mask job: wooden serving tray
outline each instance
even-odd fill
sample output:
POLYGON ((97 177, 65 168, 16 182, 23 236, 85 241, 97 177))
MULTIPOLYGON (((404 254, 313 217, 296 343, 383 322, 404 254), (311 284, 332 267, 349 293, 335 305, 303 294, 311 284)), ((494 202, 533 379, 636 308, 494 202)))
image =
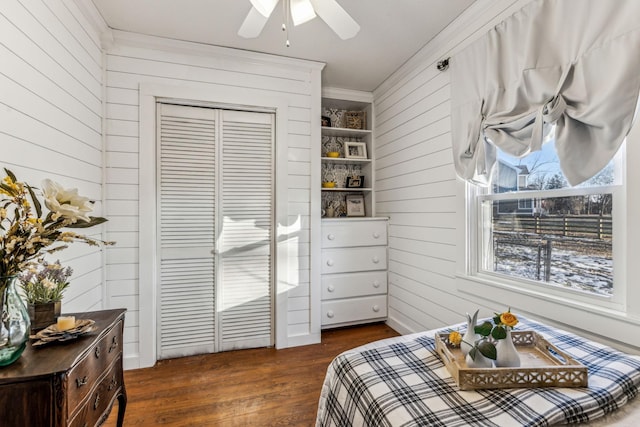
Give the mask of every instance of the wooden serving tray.
POLYGON ((459 346, 453 346, 448 340, 448 333, 435 334, 436 352, 441 359, 461 390, 512 388, 567 387, 586 387, 588 383, 587 368, 577 361, 548 342, 545 338, 533 331, 512 331, 511 335, 521 360, 521 366, 516 368, 468 368, 459 346))

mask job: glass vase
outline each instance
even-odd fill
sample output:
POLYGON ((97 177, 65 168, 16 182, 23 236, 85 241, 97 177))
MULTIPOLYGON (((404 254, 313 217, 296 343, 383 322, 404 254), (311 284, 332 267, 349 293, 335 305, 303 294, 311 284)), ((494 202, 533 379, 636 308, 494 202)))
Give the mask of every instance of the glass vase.
POLYGON ((512 339, 510 327, 505 327, 506 331, 506 337, 497 341, 495 346, 496 346, 497 357, 495 363, 496 367, 520 367, 520 358, 512 339))
POLYGON ((16 274, 12 276, 0 277, 0 366, 6 366, 16 361, 21 355, 24 350, 29 339, 30 321, 27 309, 20 295, 17 291, 16 286, 18 279, 16 274))

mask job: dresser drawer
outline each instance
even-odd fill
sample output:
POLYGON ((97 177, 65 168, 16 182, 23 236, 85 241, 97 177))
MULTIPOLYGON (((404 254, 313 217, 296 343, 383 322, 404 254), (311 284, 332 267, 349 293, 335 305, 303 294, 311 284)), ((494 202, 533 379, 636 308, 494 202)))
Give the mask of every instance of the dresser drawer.
POLYGON ((387 296, 384 295, 325 301, 322 302, 322 325, 332 325, 366 320, 381 319, 387 317, 387 296))
POLYGON ((116 395, 124 385, 119 381, 123 378, 122 365, 121 360, 118 360, 100 380, 96 387, 95 386, 88 398, 78 410, 69 424, 72 427, 91 427, 96 426, 106 412, 111 406, 116 395))
POLYGON ((380 246, 378 247, 363 247, 327 249, 322 250, 322 267, 321 274, 334 273, 339 273, 378 270, 387 270, 387 250, 386 246, 380 246))
POLYGON ((322 247, 327 248, 365 246, 387 245, 387 219, 377 221, 373 220, 363 221, 347 220, 336 222, 325 222, 322 226, 322 247))
POLYGON ((103 338, 90 348, 81 361, 76 364, 70 371, 68 377, 68 410, 70 414, 90 391, 94 386, 99 377, 108 368, 118 355, 122 353, 122 343, 120 339, 122 326, 122 321, 118 321, 115 325, 103 338))
POLYGON ((326 300, 355 297, 387 293, 387 271, 374 271, 376 272, 353 273, 324 275, 321 280, 322 286, 322 299, 326 300))

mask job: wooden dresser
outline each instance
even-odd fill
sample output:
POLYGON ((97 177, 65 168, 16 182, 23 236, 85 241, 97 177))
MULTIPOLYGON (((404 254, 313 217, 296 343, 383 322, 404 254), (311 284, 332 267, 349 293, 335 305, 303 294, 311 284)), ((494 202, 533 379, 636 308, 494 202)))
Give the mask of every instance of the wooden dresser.
POLYGON ((73 314, 79 319, 93 319, 96 323, 96 331, 74 340, 62 343, 53 343, 34 348, 29 344, 19 360, 11 365, 0 368, 0 423, 3 427, 96 426, 105 421, 114 403, 118 398, 118 425, 122 427, 127 399, 123 377, 123 331, 125 310, 117 309, 73 314))

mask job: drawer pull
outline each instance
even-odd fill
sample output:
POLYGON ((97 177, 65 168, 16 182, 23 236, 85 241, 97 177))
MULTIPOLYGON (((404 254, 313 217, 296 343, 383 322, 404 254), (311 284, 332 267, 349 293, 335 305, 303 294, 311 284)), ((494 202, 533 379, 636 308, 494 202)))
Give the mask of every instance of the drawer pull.
POLYGON ((376 279, 373 283, 373 287, 375 288, 379 288, 380 286, 380 282, 377 280, 376 279))
POLYGON ((98 408, 100 400, 100 397, 97 393, 96 395, 93 406, 94 410, 96 410, 98 408))
POLYGON ((88 421, 87 423, 86 421, 83 425, 83 427, 89 427, 88 421))
POLYGON ((87 384, 88 380, 87 381, 87 376, 82 377, 84 378, 76 378, 76 382, 77 388, 79 388, 87 384))
POLYGON ((327 317, 332 318, 334 317, 334 312, 331 310, 330 309, 327 313, 327 317))
POLYGON ((335 235, 333 234, 328 234, 327 236, 328 240, 333 240, 335 239, 335 235))
POLYGON ((99 358, 101 353, 100 347, 99 346, 95 348, 94 353, 96 358, 99 358))
POLYGON ((328 265, 326 266, 332 266, 334 265, 334 261, 332 259, 328 259, 330 260, 327 260, 326 264, 328 265))
POLYGON ((112 342, 110 346, 108 351, 109 351, 110 354, 114 349, 117 349, 118 345, 117 336, 115 336, 112 338, 112 342))
POLYGON ((330 292, 334 292, 335 289, 333 285, 329 285, 327 289, 329 293, 330 292))
POLYGON ((378 239, 380 236, 381 235, 377 232, 375 232, 372 234, 374 239, 378 239))
POLYGON ((109 383, 108 390, 111 391, 116 388, 118 383, 117 384, 117 380, 115 376, 115 374, 109 383))
POLYGON ((375 256, 372 258, 372 262, 375 264, 378 264, 380 261, 379 257, 375 256))
POLYGON ((380 307, 378 305, 374 305, 372 308, 372 309, 374 312, 378 312, 380 311, 380 307))

